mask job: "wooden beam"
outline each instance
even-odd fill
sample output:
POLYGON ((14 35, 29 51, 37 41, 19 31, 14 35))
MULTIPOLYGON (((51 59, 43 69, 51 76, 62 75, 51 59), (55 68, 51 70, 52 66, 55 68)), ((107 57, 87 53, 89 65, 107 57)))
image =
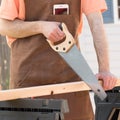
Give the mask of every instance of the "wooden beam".
MULTIPOLYGON (((64 83, 58 84, 46 85, 34 87, 22 88, 17 89, 3 90, 0 91, 0 101, 9 100, 23 98, 33 97, 44 96, 54 94, 58 94, 65 93, 74 92, 81 91, 90 90, 90 88, 82 81, 78 82, 64 83)), ((120 86, 120 80, 118 80, 116 86, 120 86)), ((102 84, 102 82, 99 83, 102 84)))

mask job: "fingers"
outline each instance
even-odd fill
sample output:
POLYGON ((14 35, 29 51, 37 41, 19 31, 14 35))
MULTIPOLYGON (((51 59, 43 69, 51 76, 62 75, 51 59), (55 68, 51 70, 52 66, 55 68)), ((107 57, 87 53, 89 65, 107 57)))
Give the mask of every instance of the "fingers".
POLYGON ((113 87, 113 85, 111 81, 113 80, 107 79, 103 79, 103 88, 106 90, 114 88, 113 87))
POLYGON ((117 80, 117 79, 113 74, 109 73, 100 73, 96 75, 97 78, 102 80, 103 82, 103 87, 105 90, 109 90, 114 88, 116 84, 117 80))
POLYGON ((65 36, 64 32, 60 30, 59 26, 58 28, 54 29, 50 34, 48 38, 50 41, 55 42, 62 40, 65 36))
POLYGON ((52 22, 46 21, 48 22, 44 21, 46 22, 42 22, 41 27, 40 31, 41 29, 41 34, 42 32, 44 36, 53 43, 61 40, 65 37, 65 33, 61 30, 59 26, 61 24, 58 22, 52 22))
POLYGON ((115 87, 117 80, 114 76, 110 76, 110 77, 104 79, 104 81, 103 86, 105 90, 113 89, 115 87))

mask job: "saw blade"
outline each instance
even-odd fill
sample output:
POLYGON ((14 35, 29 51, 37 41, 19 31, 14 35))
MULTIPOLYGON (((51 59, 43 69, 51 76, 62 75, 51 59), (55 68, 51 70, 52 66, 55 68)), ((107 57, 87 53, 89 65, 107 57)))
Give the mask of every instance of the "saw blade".
POLYGON ((99 83, 97 79, 89 66, 85 59, 81 53, 78 49, 76 45, 75 45, 69 50, 70 51, 65 53, 63 52, 59 52, 59 54, 66 62, 77 74, 93 91, 101 100, 104 100, 107 96, 107 95, 100 84, 99 83))

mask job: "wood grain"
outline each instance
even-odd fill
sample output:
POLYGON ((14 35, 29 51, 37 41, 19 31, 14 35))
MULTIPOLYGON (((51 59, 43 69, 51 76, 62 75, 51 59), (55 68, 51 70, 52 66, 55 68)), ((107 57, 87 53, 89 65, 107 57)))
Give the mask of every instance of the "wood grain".
MULTIPOLYGON (((55 94, 59 94, 72 92, 83 91, 90 90, 90 88, 84 83, 86 82, 81 81, 80 82, 76 82, 66 83, 57 84, 47 85, 34 87, 22 88, 17 89, 3 90, 0 91, 0 101, 9 100, 22 98, 35 97, 48 95, 55 94)), ((118 80, 116 86, 120 86, 120 80, 118 80)), ((101 80, 100 83, 101 84, 102 84, 101 80)))

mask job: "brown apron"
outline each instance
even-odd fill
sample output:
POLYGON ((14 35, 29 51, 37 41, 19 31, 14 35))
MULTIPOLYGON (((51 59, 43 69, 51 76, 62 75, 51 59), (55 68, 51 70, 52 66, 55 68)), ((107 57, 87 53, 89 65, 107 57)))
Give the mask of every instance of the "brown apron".
MULTIPOLYGON (((19 88, 24 87, 37 86, 46 84, 50 84, 61 83, 66 82, 79 81, 80 79, 65 62, 59 55, 58 53, 53 51, 46 40, 46 39, 43 34, 38 34, 40 35, 36 35, 20 39, 18 39, 12 44, 11 48, 12 52, 11 57, 11 78, 10 87, 13 88, 19 88)), ((75 38, 77 35, 77 29, 79 25, 80 21, 81 5, 81 1, 79 0, 25 0, 25 6, 26 14, 25 21, 36 21, 40 20, 47 21, 53 21, 64 22, 67 26, 69 30, 75 38), (70 14, 68 15, 53 15, 53 5, 56 4, 62 4, 60 3, 64 3, 69 5, 70 10, 70 14)), ((57 95, 45 96, 48 98, 63 98, 67 99, 69 104, 70 110, 69 114, 65 114, 65 120, 92 120, 93 118, 93 113, 88 92, 89 91, 84 91, 86 92, 80 92, 65 94, 57 95)))

